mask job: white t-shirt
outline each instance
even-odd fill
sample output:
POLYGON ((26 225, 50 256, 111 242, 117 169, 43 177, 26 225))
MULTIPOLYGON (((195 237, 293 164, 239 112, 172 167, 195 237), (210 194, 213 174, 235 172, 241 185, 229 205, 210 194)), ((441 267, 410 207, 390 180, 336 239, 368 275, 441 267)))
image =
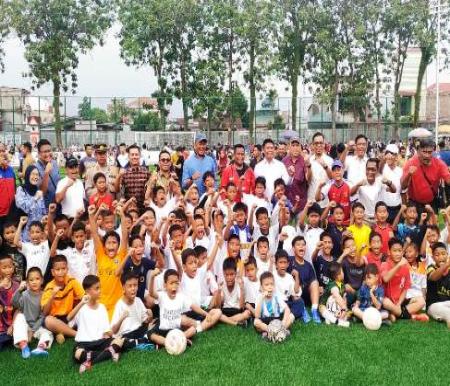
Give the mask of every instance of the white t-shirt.
POLYGON ((390 193, 387 188, 383 191, 381 199, 389 206, 392 207, 400 206, 402 203, 401 194, 402 190, 400 181, 403 173, 403 169, 398 166, 392 169, 386 164, 383 169, 382 176, 386 178, 392 182, 396 189, 396 193, 390 193))
POLYGON ((74 321, 77 326, 77 332, 75 338, 75 342, 92 342, 103 338, 103 334, 111 331, 109 321, 108 314, 106 308, 103 304, 99 303, 96 308, 93 308, 88 305, 83 305, 76 315, 74 321))
POLYGON ((35 267, 39 267, 43 275, 45 274, 49 260, 50 252, 49 246, 47 241, 42 241, 41 243, 36 245, 30 242, 22 242, 22 247, 21 251, 25 257, 27 262, 27 273, 30 268, 35 267))
POLYGON ((261 260, 259 257, 255 257, 255 258, 257 265, 257 274, 258 278, 265 272, 269 271, 270 267, 270 260, 268 257, 266 261, 261 260))
POLYGON ((119 299, 115 306, 111 322, 111 326, 117 323, 126 310, 130 314, 122 322, 120 327, 115 336, 120 336, 127 333, 137 330, 143 323, 148 317, 147 310, 144 305, 140 298, 136 297, 133 304, 129 305, 124 302, 123 299, 119 299))
POLYGON ((126 153, 124 154, 119 154, 117 157, 117 161, 119 165, 121 168, 125 168, 125 167, 128 163, 128 154, 126 153))
POLYGON ((287 306, 286 302, 282 299, 280 295, 277 294, 273 295, 271 299, 267 299, 261 294, 258 298, 256 308, 259 306, 261 307, 261 314, 254 316, 261 318, 268 317, 272 317, 279 318, 286 308, 287 306))
MULTIPOLYGON (((201 280, 197 270, 196 276, 192 278, 185 273, 183 271, 180 288, 180 292, 189 299, 191 303, 201 306, 201 280)), ((190 307, 189 307, 183 312, 189 311, 190 307)))
MULTIPOLYGON (((333 159, 326 154, 322 154, 322 155, 319 159, 316 155, 310 156, 311 170, 312 173, 308 188, 308 200, 316 202, 315 195, 318 187, 321 182, 329 180, 327 172, 324 168, 317 160, 321 159, 329 166, 330 171, 333 163, 333 159)), ((326 207, 328 200, 326 196, 325 199, 320 202, 321 207, 326 207)))
MULTIPOLYGON (((78 210, 84 209, 85 190, 84 189, 83 183, 80 179, 76 179, 74 184, 67 189, 64 199, 61 202, 61 209, 62 213, 70 218, 74 218, 76 215, 78 210)), ((56 188, 56 193, 61 192, 67 184, 69 180, 69 177, 65 177, 59 181, 56 188)))
MULTIPOLYGON (((256 223, 253 230, 253 240, 254 240, 258 241, 259 237, 264 236, 268 238, 269 242, 269 250, 271 254, 275 255, 276 252, 278 248, 279 225, 278 223, 269 227, 269 231, 267 235, 263 235, 260 228, 256 223)), ((257 243, 254 244, 254 248, 255 256, 257 256, 258 255, 257 250, 257 243)))
POLYGON ((176 199, 174 198, 170 198, 172 199, 167 200, 166 204, 162 207, 157 206, 153 201, 150 203, 150 207, 155 211, 155 227, 159 227, 161 223, 161 219, 164 217, 168 217, 170 213, 170 212, 174 210, 176 206, 176 199))
POLYGON ((386 190, 386 186, 382 182, 382 176, 377 176, 373 184, 368 184, 361 186, 358 190, 357 194, 359 202, 364 205, 365 209, 365 215, 369 218, 374 218, 375 212, 375 204, 379 201, 386 190))
MULTIPOLYGON (((346 156, 345 163, 344 167, 347 172, 347 180, 350 186, 351 187, 357 184, 366 178, 366 164, 368 159, 367 156, 360 158, 356 156, 346 156)), ((358 196, 354 194, 351 198, 351 202, 357 200, 358 196)))
POLYGON ((230 292, 226 284, 223 287, 223 308, 229 308, 240 309, 240 297, 241 293, 239 285, 236 282, 232 290, 230 292))
POLYGON ((196 246, 202 246, 208 250, 208 249, 210 245, 210 240, 206 233, 206 231, 202 239, 195 238, 195 242, 193 241, 192 236, 189 236, 186 241, 186 248, 193 248, 196 246))
POLYGON ((248 208, 249 213, 253 205, 257 205, 253 216, 253 223, 256 224, 256 210, 261 207, 263 207, 267 209, 269 217, 271 216, 272 210, 272 204, 265 197, 264 199, 256 197, 255 195, 243 193, 242 196, 242 202, 246 204, 248 208))
POLYGON ((280 161, 273 159, 269 162, 265 158, 258 163, 257 163, 254 170, 255 178, 262 176, 266 179, 266 186, 265 195, 270 201, 274 192, 274 183, 278 178, 282 178, 287 185, 291 182, 291 178, 288 173, 285 165, 280 161))
POLYGON ((259 280, 253 281, 249 280, 246 276, 243 279, 244 284, 245 302, 255 304, 260 292, 260 284, 259 280))
POLYGON ((284 301, 287 301, 290 297, 295 295, 300 297, 300 294, 295 294, 295 281, 292 275, 288 273, 281 277, 275 269, 275 272, 273 273, 275 282, 276 291, 284 301))
POLYGON ((310 263, 312 264, 312 254, 314 251, 318 242, 320 241, 320 236, 323 232, 324 230, 323 229, 319 227, 315 228, 312 228, 307 225, 306 224, 303 233, 299 228, 299 235, 302 235, 305 239, 306 245, 306 249, 304 259, 310 263))
POLYGON ((160 291, 162 292, 158 292, 158 296, 160 311, 160 322, 159 329, 164 330, 179 329, 181 326, 181 318, 183 313, 186 310, 191 308, 192 303, 188 297, 181 293, 177 293, 174 299, 170 298, 165 291, 160 291))
POLYGON ((63 255, 67 258, 68 264, 68 271, 69 275, 73 277, 82 283, 84 279, 87 275, 91 274, 95 275, 97 272, 96 257, 92 240, 87 240, 83 248, 80 253, 75 247, 69 247, 63 250, 57 250, 57 254, 63 255))

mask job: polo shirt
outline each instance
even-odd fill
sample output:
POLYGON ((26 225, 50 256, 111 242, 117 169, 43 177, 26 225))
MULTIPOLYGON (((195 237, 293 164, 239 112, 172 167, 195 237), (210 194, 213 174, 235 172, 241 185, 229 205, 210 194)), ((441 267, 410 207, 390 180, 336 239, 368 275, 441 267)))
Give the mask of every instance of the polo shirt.
MULTIPOLYGON (((50 173, 48 182, 47 191, 44 196, 45 205, 48 209, 50 203, 54 202, 56 189, 58 183, 60 179, 59 172, 59 168, 57 162, 54 160, 52 160, 52 169, 50 173)), ((35 163, 41 178, 41 184, 45 173, 45 169, 46 165, 40 159, 35 163)))
MULTIPOLYGON (((67 316, 73 309, 76 303, 80 301, 84 294, 84 291, 80 283, 75 279, 67 275, 64 280, 64 287, 57 292, 53 299, 49 315, 54 316, 67 316)), ((56 285, 55 280, 51 280, 45 287, 41 300, 41 306, 46 305, 51 298, 53 290, 56 285)))
POLYGON ((188 179, 191 179, 195 172, 200 172, 200 177, 194 181, 199 191, 199 196, 202 196, 206 191, 205 187, 202 180, 203 175, 208 171, 212 172, 215 177, 217 169, 215 160, 211 156, 205 155, 204 157, 200 157, 195 154, 190 155, 188 159, 183 163, 182 184, 183 188, 189 188, 186 184, 188 179))
MULTIPOLYGON (((308 201, 315 201, 315 195, 318 187, 321 181, 327 181, 329 180, 327 172, 324 168, 318 161, 318 160, 322 159, 328 166, 331 169, 333 163, 333 159, 326 154, 322 154, 322 156, 318 157, 314 155, 310 157, 311 169, 312 174, 311 175, 311 180, 309 181, 308 194, 308 201)), ((328 201, 325 196, 325 199, 320 202, 320 205, 324 208, 328 201)))
POLYGON ((294 174, 290 182, 285 181, 288 185, 286 190, 286 194, 287 198, 292 202, 290 203, 295 203, 296 196, 298 196, 300 200, 299 205, 299 209, 302 211, 306 204, 308 192, 308 183, 306 179, 306 168, 305 163, 303 157, 300 156, 294 161, 291 156, 286 156, 282 161, 285 166, 286 173, 288 174, 288 178, 290 179, 289 174, 287 170, 290 166, 294 166, 295 170, 294 174))
POLYGON ((381 253, 387 255, 389 254, 389 248, 388 244, 390 239, 394 237, 393 227, 389 224, 387 224, 383 227, 377 224, 373 225, 373 230, 381 236, 382 245, 381 249, 381 253))
POLYGON ((254 173, 256 178, 263 176, 266 180, 266 186, 265 195, 270 201, 274 192, 274 183, 276 179, 282 178, 287 186, 291 179, 287 171, 285 164, 273 158, 270 162, 264 158, 255 167, 254 173))
POLYGON ((342 180, 339 186, 335 180, 330 180, 322 189, 322 195, 328 197, 329 202, 334 201, 339 204, 343 207, 344 215, 344 222, 347 222, 350 218, 351 207, 350 204, 350 186, 346 182, 342 180))
MULTIPOLYGON (((389 298, 392 302, 397 303, 399 299, 402 292, 408 290, 411 285, 410 274, 409 270, 408 265, 404 265, 399 269, 389 282, 385 283, 384 281, 385 296, 389 298)), ((381 276, 383 276, 393 268, 397 264, 390 259, 389 259, 381 264, 381 276)))
POLYGON ((360 158, 356 156, 347 156, 345 160, 345 169, 347 173, 347 180, 352 186, 355 185, 361 181, 366 178, 366 164, 368 159, 367 156, 360 158))

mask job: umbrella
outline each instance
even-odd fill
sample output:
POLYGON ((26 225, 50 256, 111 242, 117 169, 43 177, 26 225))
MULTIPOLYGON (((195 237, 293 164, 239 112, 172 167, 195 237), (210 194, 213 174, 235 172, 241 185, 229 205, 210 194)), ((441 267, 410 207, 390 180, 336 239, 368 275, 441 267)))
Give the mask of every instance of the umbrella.
POLYGON ((290 139, 294 137, 298 137, 298 132, 291 130, 285 130, 287 131, 283 131, 281 134, 282 139, 286 140, 284 141, 289 141, 290 139))
POLYGON ((432 133, 428 130, 424 128, 416 128, 418 129, 414 129, 408 133, 408 138, 424 138, 432 136, 432 133))

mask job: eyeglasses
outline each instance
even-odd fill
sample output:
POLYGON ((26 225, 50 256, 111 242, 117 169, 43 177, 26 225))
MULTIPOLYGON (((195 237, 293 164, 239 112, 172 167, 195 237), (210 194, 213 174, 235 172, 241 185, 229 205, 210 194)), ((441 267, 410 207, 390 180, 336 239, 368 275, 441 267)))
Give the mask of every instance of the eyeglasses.
POLYGON ((313 142, 314 145, 322 145, 325 143, 323 142, 313 142))
POLYGON ((161 157, 160 162, 167 163, 171 161, 169 158, 162 158, 161 157))

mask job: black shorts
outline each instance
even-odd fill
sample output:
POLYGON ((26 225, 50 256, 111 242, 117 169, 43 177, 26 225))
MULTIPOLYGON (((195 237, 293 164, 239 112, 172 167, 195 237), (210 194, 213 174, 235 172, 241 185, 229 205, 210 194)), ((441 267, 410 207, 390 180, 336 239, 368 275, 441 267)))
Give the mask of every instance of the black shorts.
POLYGON ((284 313, 279 316, 281 317, 265 317, 259 319, 265 324, 268 325, 274 320, 282 320, 284 315, 284 313))
POLYGON ((75 362, 78 363, 78 362, 75 358, 75 352, 79 349, 83 349, 86 351, 103 351, 110 346, 112 341, 113 341, 113 338, 103 338, 105 339, 94 340, 96 341, 84 342, 75 342, 75 344, 73 350, 73 357, 75 362))
POLYGON ((183 314, 185 316, 191 319, 198 321, 203 321, 205 318, 205 316, 197 313, 197 312, 191 310, 183 314))
POLYGON ((148 330, 148 325, 146 324, 142 324, 138 329, 134 330, 122 335, 123 338, 132 339, 137 339, 141 338, 146 337, 148 330))
POLYGON ((148 330, 148 336, 151 340, 151 335, 155 334, 163 337, 166 337, 169 332, 171 331, 170 329, 168 330, 160 329, 160 327, 159 323, 153 327, 149 332, 148 330))
POLYGON ((253 307, 254 310, 256 308, 256 304, 254 303, 248 303, 247 301, 246 305, 248 305, 252 307, 253 307))
POLYGON ((55 315, 54 317, 59 320, 66 324, 69 324, 69 322, 67 318, 67 315, 55 315))
POLYGON ((222 308, 222 310, 221 310, 223 314, 224 315, 228 317, 232 317, 241 313, 245 310, 242 309, 234 308, 222 308))

